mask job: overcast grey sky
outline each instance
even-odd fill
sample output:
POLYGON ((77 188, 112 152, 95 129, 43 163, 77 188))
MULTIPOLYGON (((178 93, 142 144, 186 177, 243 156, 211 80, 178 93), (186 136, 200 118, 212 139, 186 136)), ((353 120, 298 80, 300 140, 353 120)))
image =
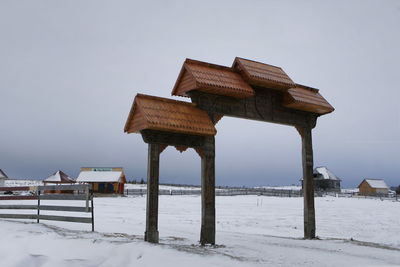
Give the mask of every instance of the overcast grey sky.
MULTIPOLYGON (((146 178, 147 160, 147 147, 139 134, 123 134, 123 127, 134 97, 138 92, 169 97, 185 57, 230 66, 235 55, 279 66, 296 82, 319 88, 321 93, 336 109, 334 113, 320 117, 313 133, 314 166, 326 166, 342 179, 345 187, 357 186, 363 178, 384 178, 389 185, 400 185, 400 90, 399 86, 400 46, 400 1, 141 1, 29 1, 1 0, 0 6, 0 167, 12 178, 45 178, 59 169, 74 177, 78 175, 81 166, 123 166, 129 179, 146 178)), ((218 185, 273 185, 298 184, 301 176, 301 140, 295 129, 291 127, 224 117, 217 125, 216 148, 216 180, 218 185)), ((193 184, 200 184, 200 157, 191 149, 182 154, 170 147, 161 154, 160 181, 193 184)))

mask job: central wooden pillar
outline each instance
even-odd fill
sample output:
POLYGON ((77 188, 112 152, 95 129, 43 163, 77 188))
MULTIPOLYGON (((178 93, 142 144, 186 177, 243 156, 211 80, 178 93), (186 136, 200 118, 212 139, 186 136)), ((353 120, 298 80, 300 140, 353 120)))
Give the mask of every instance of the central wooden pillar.
POLYGON ((158 220, 158 200, 159 178, 159 165, 160 145, 156 144, 148 143, 148 162, 147 185, 147 197, 146 218, 146 222, 145 241, 153 243, 159 243, 158 220))
POLYGON ((303 177, 303 185, 304 207, 304 239, 311 239, 315 238, 315 234, 316 230, 315 221, 314 195, 314 190, 313 167, 313 160, 312 137, 312 132, 311 128, 306 127, 299 129, 302 139, 302 155, 303 177))
POLYGON ((202 189, 201 187, 202 207, 202 215, 201 230, 200 241, 201 245, 210 244, 215 244, 215 179, 215 142, 214 135, 210 137, 205 137, 203 149, 203 156, 201 162, 201 181, 202 189))

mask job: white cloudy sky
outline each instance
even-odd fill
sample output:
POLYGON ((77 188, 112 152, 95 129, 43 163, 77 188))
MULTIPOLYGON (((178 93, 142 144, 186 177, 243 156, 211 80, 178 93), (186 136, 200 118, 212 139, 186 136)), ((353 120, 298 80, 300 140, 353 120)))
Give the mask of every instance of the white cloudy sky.
MULTIPOLYGON (((319 88, 322 94, 336 109, 334 113, 321 117, 313 134, 315 166, 326 165, 343 180, 344 186, 357 186, 363 178, 383 178, 391 185, 400 185, 400 110, 399 106, 400 26, 400 1, 162 1, 11 1, 2 0, 0 7, 0 167, 12 178, 45 178, 60 168, 72 176, 77 176, 80 166, 124 166, 128 179, 146 178, 147 148, 139 135, 123 133, 123 127, 134 97, 139 92, 168 97, 185 58, 191 58, 230 66, 235 55, 279 66, 296 82, 319 88)), ((301 174, 301 153, 300 138, 294 128, 283 126, 224 117, 217 125, 216 150, 216 177, 218 185, 268 185, 297 184, 301 174)), ((191 150, 182 154, 169 147, 161 156, 161 182, 200 183, 200 158, 191 150)))

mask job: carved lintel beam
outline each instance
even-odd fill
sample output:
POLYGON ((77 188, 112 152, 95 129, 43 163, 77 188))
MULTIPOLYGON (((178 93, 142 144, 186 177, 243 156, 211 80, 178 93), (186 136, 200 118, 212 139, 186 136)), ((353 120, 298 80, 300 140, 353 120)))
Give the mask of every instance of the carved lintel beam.
POLYGON ((200 108, 213 115, 211 118, 215 124, 216 119, 213 114, 218 114, 218 116, 228 116, 255 120, 275 123, 287 125, 313 128, 315 127, 318 114, 287 108, 282 105, 282 101, 283 97, 282 92, 270 89, 254 87, 255 95, 251 97, 240 99, 206 93, 194 90, 186 93, 191 97, 192 102, 194 103, 200 108))
POLYGON ((205 137, 186 134, 175 133, 171 132, 167 132, 151 130, 143 130, 140 132, 145 143, 150 143, 164 145, 188 147, 194 148, 203 146, 205 137))

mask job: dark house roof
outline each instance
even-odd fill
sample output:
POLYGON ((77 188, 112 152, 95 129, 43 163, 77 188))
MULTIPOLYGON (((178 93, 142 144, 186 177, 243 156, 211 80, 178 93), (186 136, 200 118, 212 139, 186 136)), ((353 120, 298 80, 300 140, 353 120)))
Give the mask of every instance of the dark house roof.
POLYGON ((8 179, 8 177, 2 170, 1 168, 0 171, 0 178, 3 178, 8 179))
MULTIPOLYGON (((313 173, 314 180, 329 180, 342 181, 337 176, 326 167, 325 166, 322 166, 314 168, 313 173)), ((303 179, 304 178, 300 179, 303 180, 303 179)))
POLYGON ((322 167, 317 167, 313 170, 314 178, 314 179, 329 180, 334 180, 341 181, 337 176, 326 167, 324 166, 320 166, 322 167))

